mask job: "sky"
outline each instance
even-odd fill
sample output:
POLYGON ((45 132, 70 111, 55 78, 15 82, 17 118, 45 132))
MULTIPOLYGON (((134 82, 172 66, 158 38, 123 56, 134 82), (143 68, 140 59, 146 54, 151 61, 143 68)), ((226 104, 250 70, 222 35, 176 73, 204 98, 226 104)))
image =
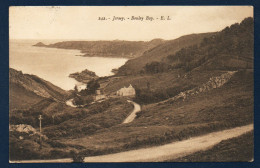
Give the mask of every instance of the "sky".
POLYGON ((155 38, 161 38, 167 40, 177 38, 183 35, 194 33, 199 33, 220 31, 227 26, 237 22, 241 22, 246 17, 253 17, 253 6, 116 6, 55 6, 51 7, 41 6, 18 6, 9 7, 9 35, 10 39, 55 39, 78 40, 140 40, 144 41, 151 40, 155 38), (147 20, 131 20, 132 16, 137 17, 152 17, 156 20, 151 21, 147 20), (117 20, 112 22, 113 16, 118 17, 125 17, 124 21, 117 20), (168 17, 172 20, 160 20, 161 16, 168 17), (108 20, 98 20, 99 17, 106 17, 108 20))

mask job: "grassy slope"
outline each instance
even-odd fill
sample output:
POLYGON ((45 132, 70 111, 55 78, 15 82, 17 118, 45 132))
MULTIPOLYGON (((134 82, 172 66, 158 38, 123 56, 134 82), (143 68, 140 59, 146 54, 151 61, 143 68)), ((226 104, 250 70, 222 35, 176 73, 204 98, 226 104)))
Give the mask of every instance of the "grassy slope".
POLYGON ((48 126, 44 128, 44 132, 47 136, 59 139, 61 137, 80 137, 92 134, 101 129, 109 128, 110 127, 121 123, 133 109, 133 106, 125 100, 117 99, 111 99, 100 103, 96 103, 85 108, 80 109, 74 108, 74 114, 70 114, 70 117, 67 117, 68 114, 64 114, 61 116, 57 115, 56 118, 62 118, 63 115, 66 119, 58 124, 48 126))
POLYGON ((139 124, 143 124, 145 119, 152 125, 161 120, 165 120, 166 117, 168 117, 167 121, 163 121, 172 125, 188 124, 196 122, 200 123, 212 121, 216 121, 223 122, 226 120, 230 120, 233 115, 233 120, 236 115, 238 120, 233 122, 239 122, 252 121, 253 113, 253 71, 242 71, 235 74, 227 84, 220 88, 214 89, 211 91, 194 96, 188 97, 188 99, 184 101, 171 102, 163 104, 155 105, 152 104, 145 106, 143 111, 139 118, 144 120, 139 124), (146 119, 150 116, 153 116, 158 121, 146 119), (241 116, 237 116, 237 113, 241 113, 241 116))
POLYGON ((183 36, 179 38, 165 42, 147 51, 140 57, 127 61, 126 64, 119 68, 119 70, 118 74, 127 74, 136 73, 140 71, 146 64, 151 62, 154 61, 160 61, 167 57, 168 55, 173 54, 179 50, 184 47, 187 47, 191 45, 198 44, 206 37, 212 36, 215 33, 203 33, 199 34, 194 34, 183 36))
POLYGON ((58 100, 62 101, 66 100, 69 94, 68 92, 62 89, 57 86, 53 85, 52 83, 38 77, 39 76, 33 75, 26 75, 33 79, 36 83, 42 85, 39 87, 41 87, 52 97, 58 100))
POLYGON ((109 94, 109 93, 114 92, 125 86, 128 87, 130 83, 131 84, 136 88, 142 89, 146 89, 147 87, 147 82, 151 83, 150 84, 150 89, 153 91, 160 91, 162 92, 168 90, 166 89, 182 87, 184 88, 187 87, 194 87, 199 85, 205 82, 211 77, 223 73, 222 71, 195 71, 191 73, 185 79, 184 76, 177 77, 179 76, 177 75, 182 73, 182 71, 176 70, 173 71, 156 74, 149 74, 122 76, 115 78, 110 80, 109 84, 104 88, 104 91, 109 94))
POLYGON ((201 43, 198 45, 183 48, 174 54, 167 56, 167 62, 171 64, 174 68, 182 68, 189 71, 195 68, 199 68, 201 70, 210 70, 214 69, 223 70, 229 70, 246 69, 253 68, 254 29, 254 23, 253 18, 248 18, 244 19, 241 23, 235 23, 228 27, 209 37, 203 39, 201 43))
POLYGON ((180 158, 172 160, 167 160, 170 162, 222 162, 245 162, 252 161, 254 157, 254 137, 253 132, 249 132, 249 133, 242 135, 238 137, 223 141, 210 149, 203 151, 197 152, 193 154, 180 158))
POLYGON ((9 70, 10 78, 9 85, 10 83, 10 107, 11 111, 16 108, 16 109, 27 108, 31 107, 31 105, 35 104, 43 100, 47 97, 55 99, 62 101, 64 101, 68 95, 68 93, 60 88, 54 85, 49 82, 42 79, 34 75, 23 74, 22 72, 10 68, 9 70))
POLYGON ((11 111, 15 109, 26 109, 30 107, 32 105, 37 103, 42 100, 43 100, 43 98, 39 96, 32 92, 26 90, 21 86, 16 84, 12 84, 10 85, 9 100, 10 103, 9 107, 11 111))
MULTIPOLYGON (((132 104, 127 102, 125 99, 111 99, 109 100, 91 105, 86 108, 72 108, 62 104, 55 102, 48 102, 44 101, 37 105, 33 106, 31 110, 32 114, 24 116, 26 119, 26 116, 30 118, 35 114, 34 112, 42 111, 44 114, 42 123, 43 129, 43 134, 50 138, 47 140, 43 140, 42 145, 43 146, 41 150, 39 150, 40 146, 39 137, 35 136, 30 136, 26 134, 17 132, 12 132, 10 135, 11 152, 10 157, 15 160, 18 159, 44 159, 57 158, 72 157, 71 151, 81 151, 85 149, 85 147, 79 143, 70 145, 71 144, 64 144, 63 141, 70 139, 76 140, 80 137, 85 136, 90 136, 100 130, 104 130, 108 129, 114 125, 122 124, 121 123, 133 109, 132 104), (51 116, 55 113, 54 123, 51 116), (19 139, 20 136, 24 137, 24 141, 19 139)), ((37 119, 38 115, 33 118, 37 119)), ((39 127, 32 125, 36 128, 39 127)))

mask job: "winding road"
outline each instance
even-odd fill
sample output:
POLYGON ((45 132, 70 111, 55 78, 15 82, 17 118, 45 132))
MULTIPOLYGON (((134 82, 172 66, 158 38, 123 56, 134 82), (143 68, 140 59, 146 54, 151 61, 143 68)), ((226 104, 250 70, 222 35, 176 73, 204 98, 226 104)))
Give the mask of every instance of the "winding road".
POLYGON ((70 99, 66 101, 66 105, 68 105, 68 106, 76 108, 77 106, 73 104, 73 99, 70 99))
MULTIPOLYGON (((253 124, 248 125, 225 130, 211 133, 201 136, 191 138, 186 140, 174 142, 168 144, 152 147, 140 149, 117 153, 105 155, 86 157, 84 158, 84 162, 158 162, 176 158, 183 157, 188 155, 202 150, 206 150, 221 142, 221 141, 240 136, 241 135, 253 130, 253 124)), ((72 159, 68 158, 66 159, 44 160, 14 161, 11 163, 43 163, 72 162, 72 159)))
POLYGON ((126 100, 134 105, 134 108, 130 115, 123 121, 123 124, 129 123, 133 121, 135 119, 136 115, 136 113, 140 112, 141 110, 141 106, 138 104, 132 101, 128 100, 126 100))

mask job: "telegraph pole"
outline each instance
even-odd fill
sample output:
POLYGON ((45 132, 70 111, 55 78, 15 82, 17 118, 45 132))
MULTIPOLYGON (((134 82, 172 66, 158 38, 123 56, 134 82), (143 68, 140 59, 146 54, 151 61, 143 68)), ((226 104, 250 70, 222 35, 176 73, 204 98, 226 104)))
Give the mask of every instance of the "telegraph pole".
POLYGON ((55 115, 52 115, 53 123, 54 126, 54 121, 55 115))
POLYGON ((40 131, 40 150, 42 146, 41 139, 41 134, 42 136, 41 131, 41 125, 42 115, 39 115, 39 119, 40 123, 39 121, 40 131))

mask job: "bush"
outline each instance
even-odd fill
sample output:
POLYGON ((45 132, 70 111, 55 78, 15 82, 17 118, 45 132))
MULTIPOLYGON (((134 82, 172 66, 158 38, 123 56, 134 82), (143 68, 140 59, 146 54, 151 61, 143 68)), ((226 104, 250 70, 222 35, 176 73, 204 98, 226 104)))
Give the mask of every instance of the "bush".
POLYGON ((74 154, 72 158, 73 158, 73 162, 78 163, 83 163, 84 161, 84 156, 80 154, 74 154))
POLYGON ((146 73, 150 73, 154 74, 157 73, 166 72, 170 70, 171 70, 171 66, 167 64, 160 62, 155 61, 147 64, 146 65, 144 68, 144 70, 146 73))

